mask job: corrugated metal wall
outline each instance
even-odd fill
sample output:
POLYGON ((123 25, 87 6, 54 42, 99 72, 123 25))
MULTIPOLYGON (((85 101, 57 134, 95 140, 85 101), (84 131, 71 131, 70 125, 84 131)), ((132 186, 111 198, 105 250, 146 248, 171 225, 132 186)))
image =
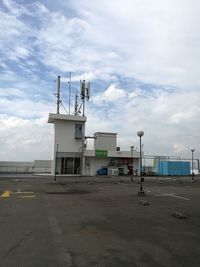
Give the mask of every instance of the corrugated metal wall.
POLYGON ((190 162, 178 161, 158 161, 157 166, 157 174, 162 176, 163 175, 169 176, 172 175, 183 176, 190 175, 190 162))

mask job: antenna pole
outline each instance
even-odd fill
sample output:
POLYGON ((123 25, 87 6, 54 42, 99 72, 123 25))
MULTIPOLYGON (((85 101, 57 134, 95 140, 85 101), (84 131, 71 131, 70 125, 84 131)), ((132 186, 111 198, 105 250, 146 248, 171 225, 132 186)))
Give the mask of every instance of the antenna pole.
POLYGON ((57 81, 57 114, 59 114, 60 99, 60 76, 58 76, 57 81))
POLYGON ((85 98, 83 98, 83 116, 85 116, 85 98))
POLYGON ((70 112, 71 98, 71 73, 70 71, 69 78, 69 114, 70 116, 70 112))
POLYGON ((90 96, 90 82, 86 84, 85 80, 80 80, 80 94, 82 102, 83 112, 83 116, 85 116, 85 100, 89 100, 90 96))
POLYGON ((75 99, 75 116, 76 116, 78 112, 78 108, 77 110, 78 106, 78 96, 76 92, 75 99))
POLYGON ((81 81, 80 82, 80 90, 81 98, 83 105, 83 117, 85 113, 85 96, 86 98, 85 93, 85 80, 81 81))

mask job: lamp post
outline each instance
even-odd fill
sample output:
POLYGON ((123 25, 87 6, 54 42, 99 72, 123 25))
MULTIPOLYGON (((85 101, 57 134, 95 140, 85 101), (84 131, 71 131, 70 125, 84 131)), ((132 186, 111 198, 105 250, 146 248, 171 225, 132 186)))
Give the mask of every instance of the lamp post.
POLYGON ((131 155, 132 167, 131 180, 132 183, 133 181, 133 151, 134 147, 132 144, 130 147, 131 151, 131 155))
POLYGON ((58 156, 58 150, 59 144, 57 144, 56 154, 55 159, 55 167, 54 176, 54 180, 56 183, 57 177, 56 178, 57 171, 57 162, 58 158, 57 160, 58 156))
POLYGON ((191 148, 192 156, 192 180, 194 180, 194 176, 193 165, 193 156, 195 149, 193 148, 191 148))
POLYGON ((144 132, 142 131, 138 131, 137 134, 139 136, 140 140, 140 191, 138 192, 138 196, 144 196, 145 194, 144 190, 143 189, 142 182, 143 184, 142 169, 142 154, 141 145, 142 147, 141 143, 141 139, 144 134, 144 132))

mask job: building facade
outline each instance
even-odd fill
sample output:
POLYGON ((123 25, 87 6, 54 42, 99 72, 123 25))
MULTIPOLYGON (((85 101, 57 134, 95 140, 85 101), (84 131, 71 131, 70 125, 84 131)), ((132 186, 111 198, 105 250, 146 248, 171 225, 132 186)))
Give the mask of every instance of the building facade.
POLYGON ((52 174, 65 175, 72 175, 93 176, 98 174, 102 174, 112 176, 135 174, 138 174, 139 166, 139 152, 135 151, 120 151, 120 149, 117 145, 117 133, 96 132, 92 137, 86 137, 85 132, 86 116, 80 116, 57 114, 50 113, 49 116, 48 123, 54 123, 54 148, 52 164, 52 174), (87 138, 94 138, 94 149, 87 150, 87 138))

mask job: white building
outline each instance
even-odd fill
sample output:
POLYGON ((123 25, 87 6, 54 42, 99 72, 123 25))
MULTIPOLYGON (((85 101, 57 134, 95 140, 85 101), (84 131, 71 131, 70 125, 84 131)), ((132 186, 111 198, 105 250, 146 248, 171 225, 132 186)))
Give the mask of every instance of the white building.
POLYGON ((98 173, 106 172, 109 175, 124 175, 132 173, 130 172, 138 173, 139 167, 139 152, 135 151, 120 151, 120 149, 117 145, 117 133, 108 133, 98 132, 94 133, 93 137, 89 137, 85 136, 85 128, 86 116, 80 116, 57 114, 50 113, 49 116, 48 123, 54 123, 54 146, 52 170, 52 174, 67 175, 79 175, 92 176, 96 175, 98 170, 101 169, 98 173), (86 143, 88 138, 94 138, 94 149, 90 150, 86 149, 86 143))

